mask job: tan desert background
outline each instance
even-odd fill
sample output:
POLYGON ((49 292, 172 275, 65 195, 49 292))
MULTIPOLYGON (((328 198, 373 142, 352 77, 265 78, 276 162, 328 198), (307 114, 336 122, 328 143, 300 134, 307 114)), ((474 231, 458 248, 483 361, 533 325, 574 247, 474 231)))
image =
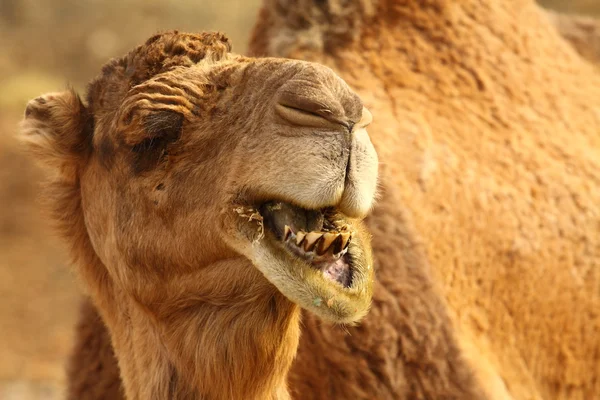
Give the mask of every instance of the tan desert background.
MULTIPOLYGON (((81 293, 75 278, 68 265, 65 248, 53 233, 39 206, 40 199, 37 195, 42 173, 23 153, 15 139, 18 123, 27 101, 45 92, 59 90, 71 85, 83 93, 87 82, 94 77, 108 59, 125 53, 158 30, 175 29, 186 31, 219 30, 227 33, 232 41, 235 52, 244 53, 249 34, 259 8, 260 0, 41 0, 0 0, 0 400, 61 399, 65 383, 64 364, 72 343, 72 334, 81 293)), ((600 17, 600 0, 544 0, 541 4, 559 11, 600 17)))

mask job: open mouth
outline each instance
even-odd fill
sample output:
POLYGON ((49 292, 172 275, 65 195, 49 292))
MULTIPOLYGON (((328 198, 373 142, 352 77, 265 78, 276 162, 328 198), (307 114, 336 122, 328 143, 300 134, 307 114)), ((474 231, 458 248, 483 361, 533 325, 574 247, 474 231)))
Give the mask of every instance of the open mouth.
POLYGON ((332 208, 327 208, 319 210, 308 210, 283 202, 268 202, 260 205, 259 212, 262 217, 265 229, 272 235, 276 242, 291 254, 302 259, 310 266, 322 272, 323 276, 327 279, 337 282, 346 288, 352 286, 352 261, 348 249, 353 236, 350 226, 345 222, 343 217, 332 208))
POLYGON ((352 218, 337 207, 306 208, 280 200, 246 199, 245 205, 236 205, 233 210, 240 220, 234 226, 249 259, 279 291, 294 303, 328 320, 345 323, 355 323, 367 313, 372 298, 373 276, 372 257, 369 236, 358 218, 352 218))

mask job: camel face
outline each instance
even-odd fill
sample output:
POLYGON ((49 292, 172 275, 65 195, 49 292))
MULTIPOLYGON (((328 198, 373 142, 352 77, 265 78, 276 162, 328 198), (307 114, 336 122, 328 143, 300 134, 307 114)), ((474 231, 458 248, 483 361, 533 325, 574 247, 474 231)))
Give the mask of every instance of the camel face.
MULTIPOLYGON (((264 108, 258 113, 263 117, 254 131, 239 135, 238 159, 245 160, 234 168, 229 182, 245 182, 241 188, 232 187, 229 191, 235 195, 222 203, 234 206, 221 212, 226 216, 224 239, 245 256, 285 295, 293 301, 325 318, 343 322, 352 322, 365 314, 371 298, 372 266, 369 242, 360 221, 368 212, 373 202, 377 176, 377 157, 365 128, 371 122, 371 116, 357 96, 329 69, 314 64, 284 61, 278 66, 283 84, 256 95, 265 97, 264 108)), ((275 78, 262 76, 262 71, 254 78, 246 76, 251 87, 261 86, 260 82, 275 78)))
MULTIPOLYGON (((365 315, 371 300, 373 272, 369 239, 361 224, 373 203, 377 177, 377 157, 366 130, 372 118, 356 94, 330 69, 311 63, 278 59, 251 59, 230 54, 215 43, 201 49, 204 59, 195 60, 194 35, 178 35, 152 39, 120 61, 113 61, 90 87, 85 118, 81 109, 70 118, 88 121, 71 125, 88 127, 89 149, 80 153, 77 171, 86 226, 92 245, 113 279, 141 299, 155 299, 148 287, 161 288, 163 283, 235 260, 241 275, 246 268, 257 268, 285 297, 327 319, 339 322, 352 322, 365 315)), ((32 127, 49 114, 41 109, 79 102, 70 91, 30 103, 26 126, 32 127)), ((29 128, 30 142, 37 132, 29 128)), ((224 273, 223 282, 232 278, 224 273)))

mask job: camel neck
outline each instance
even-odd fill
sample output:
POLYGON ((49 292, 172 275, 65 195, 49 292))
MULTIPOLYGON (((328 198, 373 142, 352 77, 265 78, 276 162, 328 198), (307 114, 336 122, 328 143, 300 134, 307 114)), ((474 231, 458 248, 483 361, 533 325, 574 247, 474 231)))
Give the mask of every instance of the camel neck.
POLYGON ((235 277, 228 274, 231 270, 220 268, 221 281, 211 281, 211 271, 187 278, 185 282, 180 279, 161 285, 162 291, 153 296, 154 300, 141 302, 129 294, 117 293, 112 297, 110 309, 119 311, 102 313, 110 331, 127 397, 133 400, 154 398, 227 400, 246 399, 289 399, 286 384, 287 373, 296 354, 299 338, 300 309, 281 295, 253 266, 249 265, 235 277), (233 277, 224 285, 224 277, 233 277), (175 296, 175 286, 180 294, 175 296), (212 282, 203 285, 199 282, 212 282))

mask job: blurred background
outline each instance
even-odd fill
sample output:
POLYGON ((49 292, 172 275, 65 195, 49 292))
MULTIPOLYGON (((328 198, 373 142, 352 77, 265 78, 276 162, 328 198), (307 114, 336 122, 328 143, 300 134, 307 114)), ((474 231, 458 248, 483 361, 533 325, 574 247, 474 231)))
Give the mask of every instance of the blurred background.
MULTIPOLYGON (((109 58, 122 55, 160 29, 176 29, 187 31, 218 30, 227 33, 233 44, 234 52, 244 53, 249 34, 257 14, 260 0, 23 0, 0 0, 0 400, 61 399, 65 382, 64 363, 71 346, 73 329, 81 293, 75 278, 68 266, 65 248, 53 233, 39 206, 37 195, 42 174, 22 152, 14 139, 18 122, 28 100, 46 92, 64 89, 68 83, 83 93, 86 83, 94 77, 109 58)), ((541 4, 559 11, 600 17, 600 0, 544 0, 541 4)))

